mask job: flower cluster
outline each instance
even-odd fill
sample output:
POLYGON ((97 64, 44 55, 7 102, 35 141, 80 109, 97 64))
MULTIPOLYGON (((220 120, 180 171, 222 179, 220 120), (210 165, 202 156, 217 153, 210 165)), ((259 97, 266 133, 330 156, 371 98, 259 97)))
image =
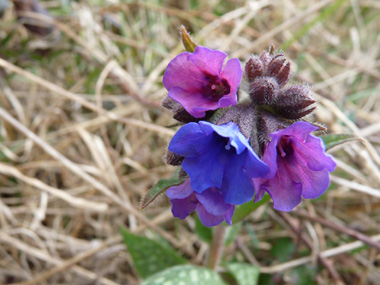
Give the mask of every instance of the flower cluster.
POLYGON ((186 182, 167 189, 166 193, 172 204, 172 214, 182 220, 195 210, 204 226, 212 227, 225 221, 230 225, 236 205, 259 201, 267 192, 272 199, 276 210, 290 211, 300 203, 303 198, 318 198, 328 187, 330 182, 329 173, 333 171, 336 165, 332 157, 326 154, 322 140, 311 133, 319 129, 316 125, 305 121, 304 117, 314 110, 316 101, 309 93, 309 89, 304 85, 287 86, 291 78, 289 62, 280 54, 274 55, 266 51, 260 56, 253 56, 246 62, 244 77, 239 59, 229 59, 223 67, 227 54, 201 46, 196 46, 195 50, 181 53, 170 62, 163 77, 163 83, 168 92, 168 96, 162 104, 173 112, 173 117, 184 124, 173 137, 168 147, 167 162, 172 165, 180 165, 186 182), (238 102, 238 89, 242 78, 247 81, 250 100, 246 102, 238 102))

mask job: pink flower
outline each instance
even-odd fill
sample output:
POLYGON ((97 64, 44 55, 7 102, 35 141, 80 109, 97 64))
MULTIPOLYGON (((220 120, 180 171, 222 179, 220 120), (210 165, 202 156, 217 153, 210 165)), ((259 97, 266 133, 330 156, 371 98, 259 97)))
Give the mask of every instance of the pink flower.
POLYGON ((261 200, 266 191, 273 198, 274 208, 281 211, 290 211, 300 203, 302 198, 311 199, 317 198, 323 194, 328 187, 330 182, 329 172, 334 171, 336 164, 332 157, 326 154, 323 143, 321 139, 310 134, 318 128, 306 122, 300 121, 291 125, 285 129, 279 130, 271 134, 271 141, 265 148, 263 157, 263 161, 268 165, 270 170, 268 174, 262 178, 257 178, 253 179, 256 190, 255 202, 261 200))
POLYGON ((179 103, 195 118, 201 118, 205 117, 207 111, 230 106, 237 104, 237 90, 241 80, 242 74, 241 64, 237 58, 229 59, 223 69, 223 64, 227 55, 221 51, 208 49, 209 48, 197 46, 194 53, 184 52, 175 57, 169 64, 165 72, 163 79, 164 86, 168 91, 168 96, 179 103))
POLYGON ((220 191, 215 187, 211 187, 201 193, 195 193, 190 184, 190 178, 180 185, 171 187, 166 191, 166 195, 169 197, 172 204, 172 212, 174 216, 184 220, 190 213, 196 210, 201 221, 205 226, 210 227, 218 225, 225 220, 229 224, 231 225, 231 220, 234 212, 235 206, 224 202, 224 199, 220 191))

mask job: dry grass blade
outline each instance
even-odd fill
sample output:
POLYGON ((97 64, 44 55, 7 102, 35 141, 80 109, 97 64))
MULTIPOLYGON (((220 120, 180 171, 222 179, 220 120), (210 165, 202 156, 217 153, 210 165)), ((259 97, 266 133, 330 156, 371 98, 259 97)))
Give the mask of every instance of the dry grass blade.
MULTIPOLYGON (((329 134, 352 134, 366 140, 337 146, 328 152, 336 158, 337 167, 331 178, 331 186, 320 199, 302 202, 300 207, 314 217, 319 215, 344 228, 338 231, 314 220, 275 213, 270 203, 257 209, 243 221, 236 241, 225 248, 223 260, 251 263, 272 276, 261 275, 273 283, 296 283, 298 279, 310 283, 327 284, 341 282, 348 284, 376 284, 380 277, 376 251, 355 239, 370 238, 378 246, 380 215, 380 97, 379 92, 380 40, 378 33, 380 22, 378 1, 311 1, 299 0, 271 1, 228 0, 224 1, 173 1, 109 4, 93 1, 32 1, 23 2, 46 7, 47 13, 35 13, 33 9, 18 10, 19 21, 12 7, 5 8, 0 25, 0 284, 138 284, 141 280, 136 272, 130 255, 123 245, 119 230, 122 226, 135 233, 170 244, 193 264, 204 265, 209 245, 199 237, 196 221, 192 215, 182 222, 173 218, 169 201, 163 194, 141 212, 139 209, 141 198, 160 180, 169 178, 175 169, 165 164, 165 152, 175 129, 166 126, 177 126, 170 113, 160 105, 167 93, 161 80, 169 62, 185 49, 180 43, 179 26, 184 25, 198 45, 220 50, 244 63, 252 53, 259 54, 270 45, 273 53, 282 52, 290 60, 294 81, 289 84, 308 83, 318 101, 315 111, 306 120, 321 123, 329 134), (37 32, 39 27, 53 32, 45 36, 37 32), (349 236, 343 232, 353 229, 355 234, 349 236)), ((240 89, 243 98, 249 87, 244 77, 240 89)))
POLYGON ((165 128, 129 118, 123 118, 113 113, 107 112, 106 110, 98 108, 97 106, 85 100, 81 97, 70 92, 52 83, 34 75, 4 60, 0 58, 0 66, 1 66, 13 72, 17 73, 46 88, 58 94, 76 102, 89 109, 105 115, 114 120, 122 122, 134 126, 139 127, 168 136, 173 136, 174 132, 166 128, 165 128))
POLYGON ((57 197, 61 199, 75 207, 82 209, 86 209, 93 210, 101 212, 105 212, 109 209, 108 204, 99 202, 94 202, 90 201, 77 197, 72 196, 68 193, 45 184, 39 180, 34 178, 28 177, 24 175, 18 170, 12 166, 0 163, 0 173, 19 179, 24 182, 40 190, 45 191, 53 196, 57 197))

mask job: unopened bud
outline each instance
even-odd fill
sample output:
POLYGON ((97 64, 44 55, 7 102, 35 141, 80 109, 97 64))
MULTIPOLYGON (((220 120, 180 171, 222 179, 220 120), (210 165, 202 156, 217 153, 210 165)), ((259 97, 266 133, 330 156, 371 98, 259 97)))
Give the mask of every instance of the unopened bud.
POLYGON ((166 159, 167 163, 174 166, 181 165, 184 159, 185 158, 168 150, 166 155, 166 159))
POLYGON ((280 54, 273 58, 271 62, 269 63, 268 67, 267 76, 270 76, 276 78, 278 84, 279 84, 280 88, 286 85, 289 81, 291 76, 290 69, 290 62, 286 63, 286 59, 280 54))
POLYGON ((254 56, 252 56, 247 62, 245 66, 245 73, 247 78, 249 82, 253 82, 256 78, 263 75, 264 70, 264 66, 262 62, 258 57, 254 56))
MULTIPOLYGON (((199 121, 201 119, 205 119, 203 118, 196 118, 194 117, 185 110, 182 105, 171 98, 170 97, 166 97, 163 101, 162 103, 163 107, 164 107, 172 111, 173 115, 173 118, 180 122, 184 123, 195 122, 199 121)), ((206 116, 209 116, 208 112, 206 112, 206 116)))
POLYGON ((309 114, 314 111, 315 107, 309 107, 313 104, 317 102, 311 95, 307 87, 299 85, 297 85, 284 90, 278 94, 276 102, 272 106, 275 112, 280 116, 286 119, 290 119, 292 120, 299 119, 309 114))
POLYGON ((264 73, 266 72, 266 68, 267 68, 269 64, 272 59, 272 58, 269 52, 263 52, 260 56, 259 58, 262 62, 264 66, 264 73))
POLYGON ((260 77, 262 78, 258 78, 253 82, 250 85, 249 95, 254 104, 261 105, 268 105, 272 104, 275 100, 279 91, 279 87, 277 82, 274 78, 270 77, 260 77))
POLYGON ((186 50, 187 51, 192 53, 194 52, 197 45, 192 39, 184 26, 183 25, 180 27, 180 31, 182 42, 186 50))
POLYGON ((270 134, 276 131, 281 128, 285 128, 290 125, 290 122, 284 120, 273 114, 269 112, 263 111, 261 111, 257 117, 256 122, 256 128, 257 138, 259 146, 259 149, 257 153, 261 156, 263 153, 263 149, 265 144, 266 145, 270 140, 270 134))

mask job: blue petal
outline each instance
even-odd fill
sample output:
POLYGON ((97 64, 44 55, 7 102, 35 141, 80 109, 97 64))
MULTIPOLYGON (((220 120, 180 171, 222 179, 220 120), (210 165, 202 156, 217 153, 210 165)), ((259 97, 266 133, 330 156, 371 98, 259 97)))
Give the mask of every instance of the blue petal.
POLYGON ((244 166, 246 158, 246 151, 242 155, 230 155, 230 158, 226 166, 224 175, 223 179, 223 183, 220 189, 225 199, 225 203, 236 205, 245 203, 249 201, 253 198, 255 192, 254 188, 253 183, 249 177, 244 169, 244 166))
POLYGON ((224 217, 225 221, 230 225, 232 225, 232 218, 234 213, 235 207, 234 205, 230 205, 229 209, 225 212, 224 217))
POLYGON ((168 188, 165 193, 169 199, 183 199, 190 196, 194 192, 190 185, 190 179, 187 179, 186 181, 179 185, 168 188))
POLYGON ((172 204, 172 210, 173 216, 182 219, 186 218, 190 213, 194 211, 197 204, 198 203, 196 197, 193 193, 194 193, 190 185, 190 181, 188 178, 185 182, 180 185, 171 187, 166 191, 166 195, 169 197, 172 204))
POLYGON ((222 222, 224 221, 224 215, 215 215, 208 213, 202 204, 198 204, 196 208, 196 210, 200 219, 201 223, 207 227, 212 227, 218 225, 222 222))
POLYGON ((188 215, 194 211, 198 203, 197 203, 196 199, 191 199, 195 197, 194 196, 190 196, 190 197, 183 199, 174 199, 170 200, 172 204, 172 209, 171 209, 173 216, 181 219, 181 220, 185 219, 188 215))
POLYGON ((191 156, 195 156, 200 155, 209 149, 212 138, 212 136, 205 134, 197 123, 191 122, 181 127, 174 136, 171 141, 168 148, 171 151, 179 155, 186 157, 191 156))
POLYGON ((221 193, 215 188, 211 188, 199 194, 197 193, 196 192, 196 196, 198 200, 210 214, 217 215, 221 215, 223 214, 229 209, 230 205, 225 203, 224 199, 221 193))
POLYGON ((210 146, 206 152, 199 156, 186 157, 182 163, 182 167, 186 172, 189 176, 191 180, 191 185, 195 192, 201 193, 205 190, 211 187, 216 187, 220 189, 222 183, 225 166, 228 161, 228 153, 225 149, 223 144, 218 137, 214 135, 209 145, 210 146))
POLYGON ((249 144, 248 145, 248 140, 240 131, 238 125, 232 122, 222 125, 215 125, 208 122, 203 122, 202 120, 199 125, 211 127, 218 135, 230 139, 229 141, 232 146, 236 149, 236 153, 239 154, 243 152, 249 144))
POLYGON ((251 148, 248 148, 247 147, 246 154, 245 169, 248 175, 253 178, 263 177, 264 176, 269 172, 269 168, 268 165, 263 162, 256 154, 251 148))

